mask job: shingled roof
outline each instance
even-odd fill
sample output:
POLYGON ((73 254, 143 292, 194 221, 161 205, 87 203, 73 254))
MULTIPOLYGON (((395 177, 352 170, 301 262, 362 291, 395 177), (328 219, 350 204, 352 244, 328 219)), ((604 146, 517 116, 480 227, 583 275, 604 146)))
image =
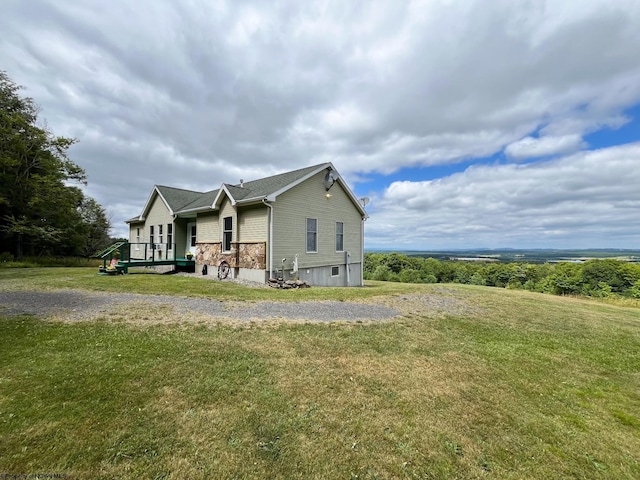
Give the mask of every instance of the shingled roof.
POLYGON ((245 182, 241 188, 238 183, 232 187, 237 187, 233 191, 236 200, 241 200, 235 196, 239 189, 248 192, 242 198, 266 197, 275 193, 298 181, 322 167, 333 168, 330 163, 324 163, 264 178, 252 181, 245 182))
MULTIPOLYGON (((162 197, 173 214, 192 212, 218 208, 217 204, 223 192, 229 196, 232 202, 237 203, 260 201, 264 199, 274 200, 277 195, 296 185, 310 176, 326 169, 336 170, 330 162, 316 165, 239 184, 222 184, 221 188, 205 192, 200 192, 164 186, 155 186, 154 191, 162 197)), ((140 217, 136 217, 126 222, 130 223, 142 220, 148 208, 153 197, 153 191, 140 217)), ((357 200, 353 197, 354 202, 364 212, 357 200)))
POLYGON ((170 209, 174 212, 181 210, 188 205, 201 198, 204 194, 200 192, 159 185, 155 187, 168 205, 170 209))

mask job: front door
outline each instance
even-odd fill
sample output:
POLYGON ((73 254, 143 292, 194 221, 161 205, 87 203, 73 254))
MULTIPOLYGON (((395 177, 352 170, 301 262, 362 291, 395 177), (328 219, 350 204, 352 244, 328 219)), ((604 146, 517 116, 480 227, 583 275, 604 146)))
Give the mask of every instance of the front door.
POLYGON ((187 224, 187 243, 186 252, 191 252, 195 257, 196 251, 196 222, 191 222, 187 224))

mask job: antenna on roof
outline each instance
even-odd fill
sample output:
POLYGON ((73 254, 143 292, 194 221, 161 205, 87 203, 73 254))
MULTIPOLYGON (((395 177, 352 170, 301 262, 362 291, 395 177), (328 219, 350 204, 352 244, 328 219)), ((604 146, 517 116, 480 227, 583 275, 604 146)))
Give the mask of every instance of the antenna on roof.
POLYGON ((243 184, 244 180, 242 179, 240 179, 240 186, 242 189, 244 185, 243 184))
POLYGON ((335 182, 336 178, 334 175, 333 171, 329 170, 325 176, 324 183, 324 185, 327 192, 331 187, 332 187, 335 182))
POLYGON ((367 206, 370 202, 370 198, 368 197, 363 197, 358 200, 361 205, 363 208, 367 206))

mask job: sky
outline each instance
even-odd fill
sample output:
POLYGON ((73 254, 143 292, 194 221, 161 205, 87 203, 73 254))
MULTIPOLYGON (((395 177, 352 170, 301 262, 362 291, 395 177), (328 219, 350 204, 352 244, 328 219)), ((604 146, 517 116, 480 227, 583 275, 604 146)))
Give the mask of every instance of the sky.
POLYGON ((40 119, 56 135, 77 138, 69 157, 87 171, 89 184, 83 191, 103 205, 113 224, 112 236, 128 236, 125 220, 139 215, 155 183, 201 191, 331 161, 358 197, 370 197, 364 238, 366 249, 433 250, 476 248, 640 248, 640 0, 528 0, 322 1, 126 0, 94 1, 2 0, 0 23, 0 68, 41 106, 40 119))

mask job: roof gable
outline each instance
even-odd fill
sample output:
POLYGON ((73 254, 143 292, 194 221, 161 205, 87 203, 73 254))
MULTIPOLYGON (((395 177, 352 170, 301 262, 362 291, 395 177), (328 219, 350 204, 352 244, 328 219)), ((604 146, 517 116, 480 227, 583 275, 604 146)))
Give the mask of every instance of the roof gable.
POLYGON ((327 162, 239 184, 224 184, 218 189, 205 192, 200 192, 164 186, 155 186, 146 204, 140 217, 131 219, 128 223, 135 221, 143 221, 156 195, 160 197, 167 207, 172 215, 179 213, 188 213, 219 208, 222 197, 227 196, 233 205, 245 203, 259 202, 265 200, 274 202, 279 195, 296 186, 324 170, 330 170, 334 172, 336 179, 347 193, 356 207, 362 215, 367 216, 364 208, 330 162, 327 162))
POLYGON ((244 183, 243 188, 251 191, 251 197, 265 197, 273 195, 277 192, 285 190, 291 187, 325 168, 332 167, 331 163, 324 163, 268 177, 244 183))
POLYGON ((183 209, 187 205, 199 199, 204 193, 182 189, 164 186, 157 186, 155 187, 173 212, 183 209))

